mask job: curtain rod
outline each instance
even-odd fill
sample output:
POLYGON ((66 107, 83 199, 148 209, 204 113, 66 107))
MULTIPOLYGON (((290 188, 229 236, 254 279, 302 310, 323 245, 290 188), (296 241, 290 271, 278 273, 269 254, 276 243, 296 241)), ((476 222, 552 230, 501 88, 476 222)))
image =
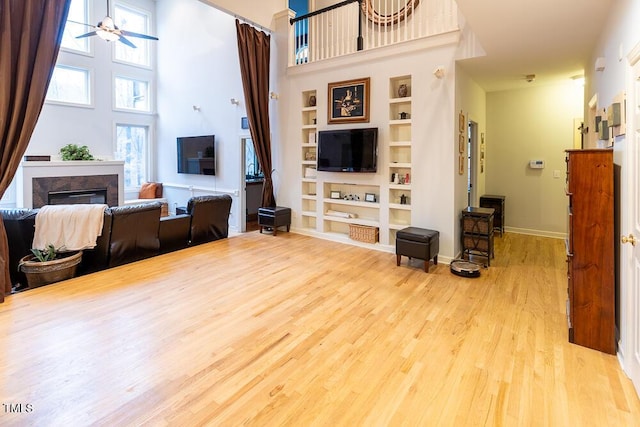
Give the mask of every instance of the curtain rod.
POLYGON ((257 28, 264 32, 269 33, 267 34, 272 34, 271 30, 260 25, 248 19, 238 15, 234 14, 233 13, 234 18, 238 19, 238 20, 257 28))

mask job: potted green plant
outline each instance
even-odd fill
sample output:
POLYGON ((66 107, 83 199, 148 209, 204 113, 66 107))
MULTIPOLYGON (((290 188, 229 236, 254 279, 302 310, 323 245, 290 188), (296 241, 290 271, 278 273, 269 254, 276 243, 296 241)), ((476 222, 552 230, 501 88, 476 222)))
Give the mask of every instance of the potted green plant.
POLYGON ((68 144, 61 148, 60 153, 63 161, 74 160, 94 160, 93 156, 86 145, 80 146, 76 144, 68 144))
POLYGON ((61 248, 56 249, 53 244, 49 244, 43 249, 32 249, 32 254, 27 255, 20 260, 18 268, 25 274, 29 288, 34 288, 45 285, 72 278, 75 276, 77 266, 81 261, 82 251, 65 251, 61 248))

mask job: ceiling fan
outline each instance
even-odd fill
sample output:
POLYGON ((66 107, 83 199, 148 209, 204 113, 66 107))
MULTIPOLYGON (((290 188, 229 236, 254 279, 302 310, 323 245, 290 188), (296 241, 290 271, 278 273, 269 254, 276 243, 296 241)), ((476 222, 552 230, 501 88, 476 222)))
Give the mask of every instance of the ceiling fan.
POLYGON ((116 26, 113 19, 108 14, 110 10, 110 1, 107 0, 107 15, 97 25, 93 25, 70 21, 79 24, 94 28, 95 30, 78 36, 75 38, 82 38, 96 35, 106 41, 115 41, 117 40, 133 48, 137 47, 126 37, 133 37, 151 40, 158 40, 157 37, 144 34, 127 31, 116 26))

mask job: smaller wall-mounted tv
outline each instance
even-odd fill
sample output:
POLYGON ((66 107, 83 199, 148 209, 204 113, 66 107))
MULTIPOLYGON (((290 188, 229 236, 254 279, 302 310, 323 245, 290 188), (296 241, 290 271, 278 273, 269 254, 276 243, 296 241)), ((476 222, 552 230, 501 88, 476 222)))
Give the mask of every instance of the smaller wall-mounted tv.
POLYGON ((177 165, 178 173, 188 174, 211 175, 215 175, 215 139, 214 135, 199 136, 177 137, 177 165))
POLYGON ((378 128, 359 128, 357 129, 347 129, 319 131, 318 136, 317 159, 317 171, 342 172, 377 172, 377 142, 378 128))

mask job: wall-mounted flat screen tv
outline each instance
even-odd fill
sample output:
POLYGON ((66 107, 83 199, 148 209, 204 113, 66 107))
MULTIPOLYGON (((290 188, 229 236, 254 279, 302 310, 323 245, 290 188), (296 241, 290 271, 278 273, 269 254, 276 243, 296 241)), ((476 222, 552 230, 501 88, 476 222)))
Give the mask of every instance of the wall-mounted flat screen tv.
POLYGON ((178 173, 188 174, 211 175, 215 175, 215 139, 214 135, 199 136, 177 137, 177 165, 178 173))
POLYGON ((318 136, 317 159, 317 171, 343 172, 377 172, 377 142, 378 128, 359 128, 357 129, 347 129, 319 131, 318 136))

